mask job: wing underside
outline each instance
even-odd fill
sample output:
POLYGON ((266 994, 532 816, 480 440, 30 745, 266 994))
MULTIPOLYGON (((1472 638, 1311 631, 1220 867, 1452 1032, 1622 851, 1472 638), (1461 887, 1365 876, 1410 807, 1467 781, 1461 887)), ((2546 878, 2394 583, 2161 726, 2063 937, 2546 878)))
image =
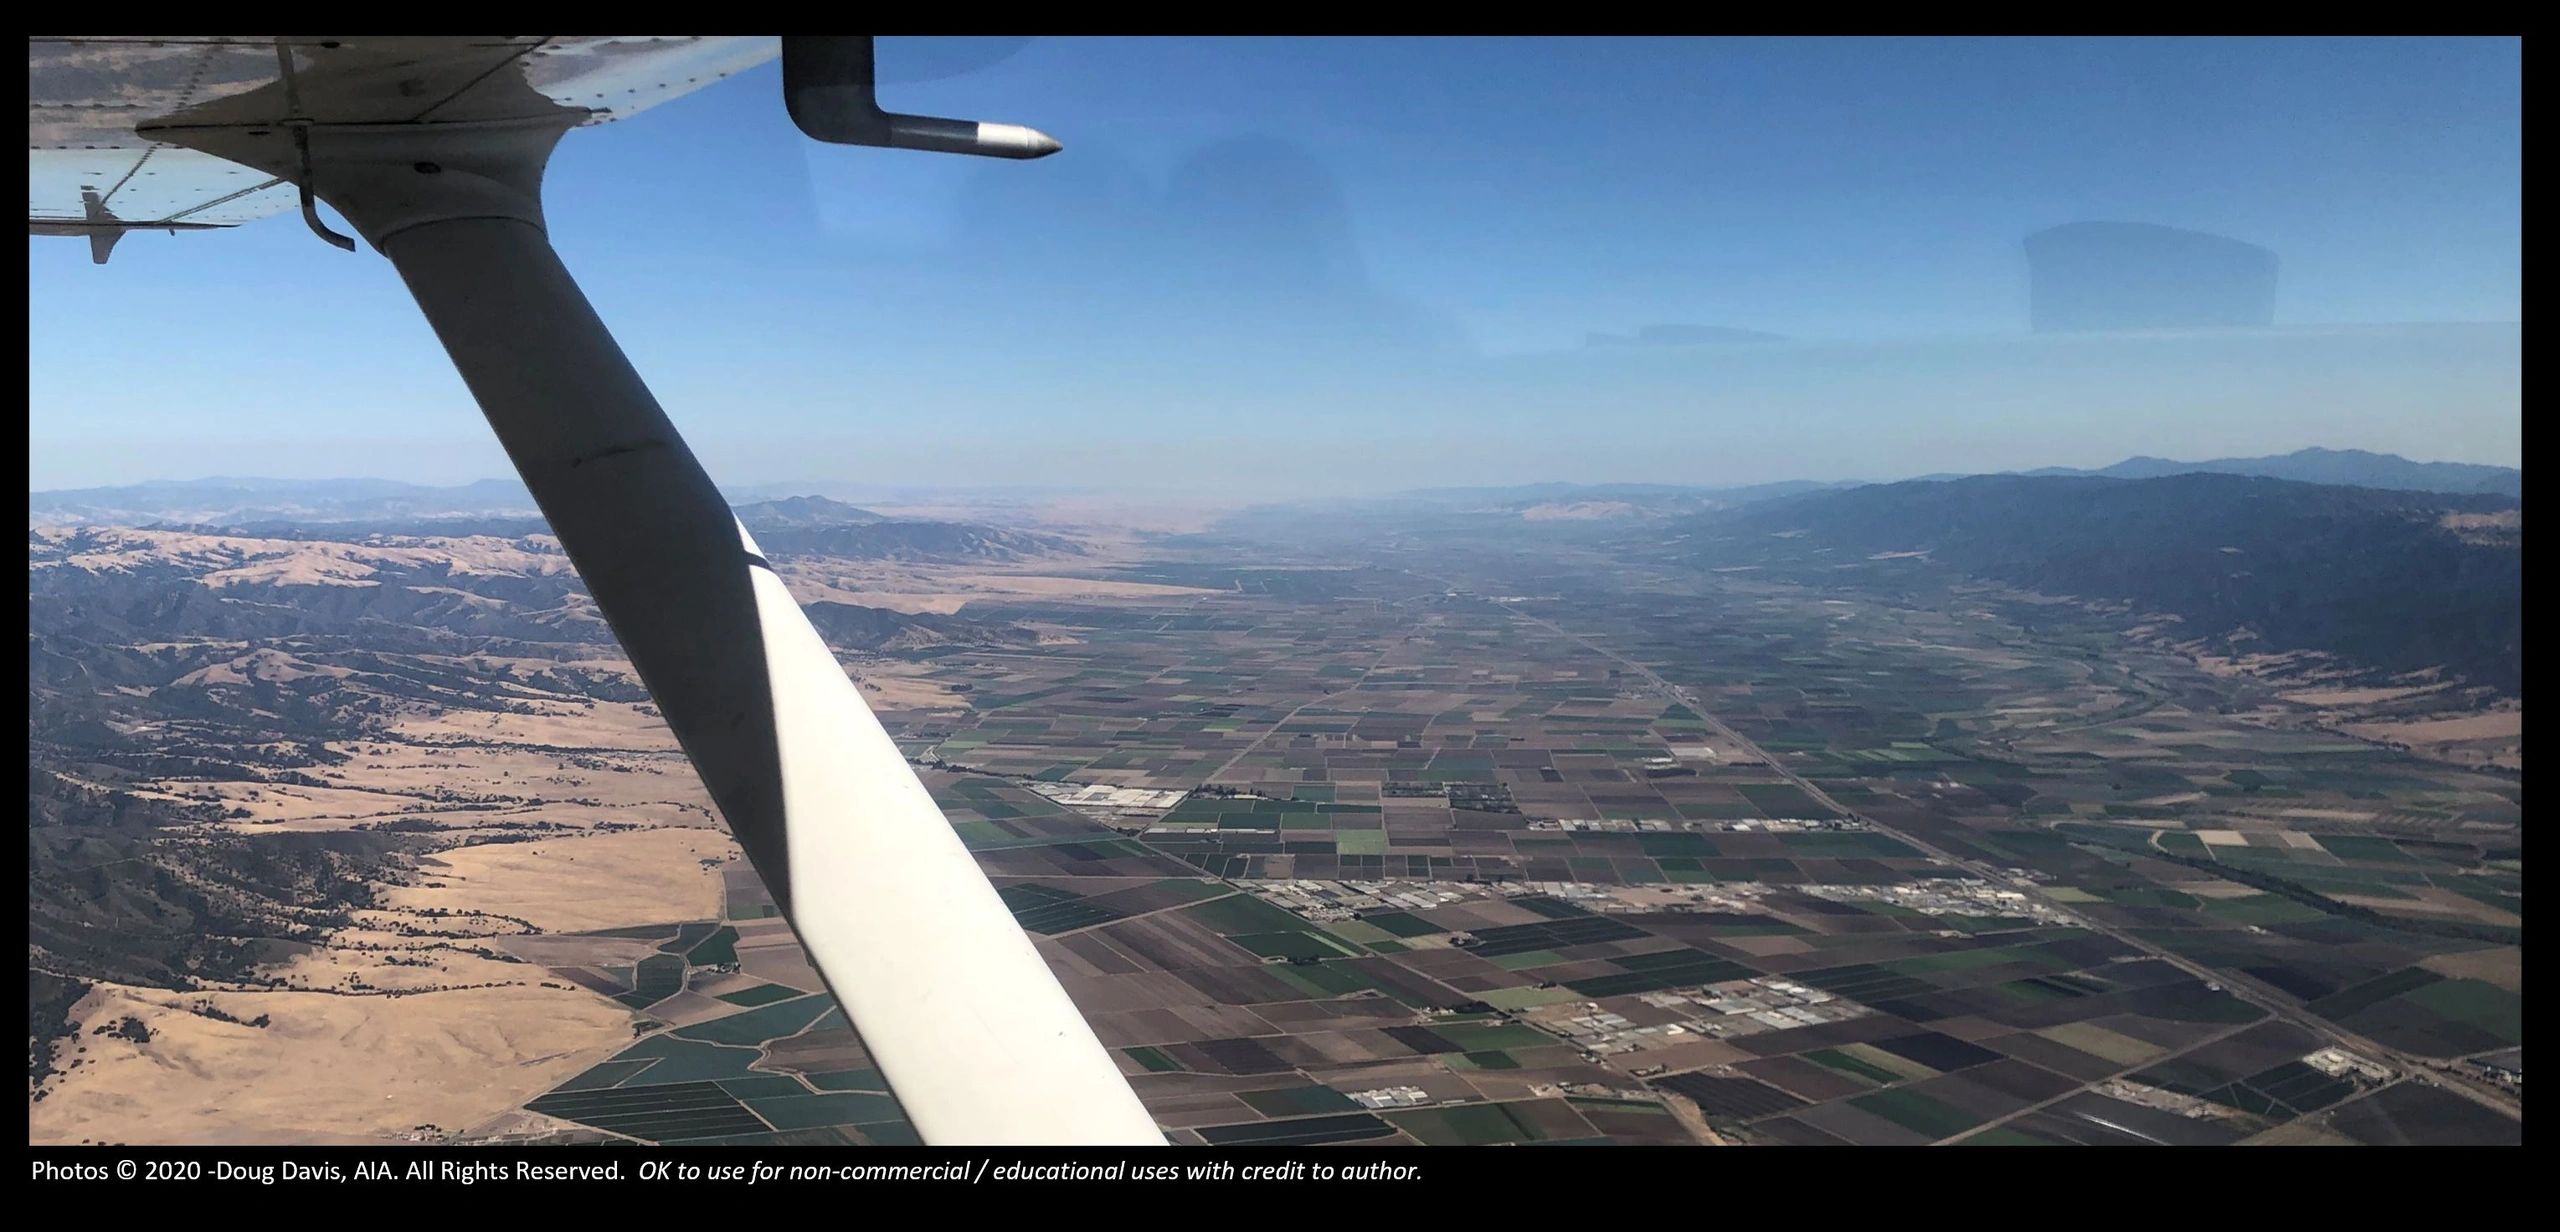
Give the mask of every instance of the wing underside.
POLYGON ((100 263, 115 237, 133 231, 232 227, 297 208, 298 191, 288 178, 137 133, 139 129, 274 87, 286 74, 378 78, 381 88, 329 96, 334 105, 362 98, 363 113, 330 115, 332 122, 453 123, 488 118, 495 107, 514 108, 526 85, 588 125, 624 118, 765 62, 779 53, 772 38, 567 36, 407 37, 351 36, 57 37, 30 38, 30 171, 28 212, 31 235, 87 236, 100 263))

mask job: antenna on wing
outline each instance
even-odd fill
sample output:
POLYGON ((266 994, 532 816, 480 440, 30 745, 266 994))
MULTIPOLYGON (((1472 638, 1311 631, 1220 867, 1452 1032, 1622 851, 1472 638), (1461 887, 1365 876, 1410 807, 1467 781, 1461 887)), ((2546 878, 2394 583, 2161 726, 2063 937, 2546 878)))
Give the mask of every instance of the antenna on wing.
POLYGON ((1022 159, 1041 158, 1062 148, 1059 142, 1038 130, 1016 125, 986 123, 893 113, 883 110, 876 100, 874 39, 869 36, 785 36, 781 54, 786 108, 797 126, 811 138, 833 143, 1022 159))

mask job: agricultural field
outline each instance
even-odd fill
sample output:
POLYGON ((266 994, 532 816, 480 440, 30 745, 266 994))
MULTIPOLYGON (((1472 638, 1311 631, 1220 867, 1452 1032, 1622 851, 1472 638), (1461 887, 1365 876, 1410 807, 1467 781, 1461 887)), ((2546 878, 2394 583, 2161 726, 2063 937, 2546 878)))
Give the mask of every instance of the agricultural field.
MULTIPOLYGON (((905 730, 926 763, 1001 779, 1111 783, 1187 793, 1154 818, 1117 816, 1105 831, 1298 914, 1302 927, 1203 908, 1047 930, 1110 893, 1092 858, 1049 863, 1044 892, 1008 891, 1085 998, 1154 1099, 1160 1087, 1304 1078, 1337 1092, 1399 1072, 1430 1106, 1616 1089, 1689 1102, 1717 1133, 1736 1141, 2240 1142, 2330 1120, 2385 1091, 2455 1082, 2449 1063, 2520 1042, 2520 788, 2514 776, 2423 761, 2340 734, 2275 721, 2245 688, 2142 643, 2109 642, 2105 619, 1984 592, 1937 611, 1863 602, 1780 580, 1671 579, 1667 593, 1620 593, 1547 560, 1484 558, 1458 579, 1439 549, 1430 575, 1380 557, 1141 612, 1009 608, 1006 617, 1073 629, 1076 643, 1027 657, 956 649, 932 669, 1003 682, 905 730), (2180 1067, 2253 1030, 2300 1048, 2240 1072, 2180 1067), (2372 1072, 2322 1073, 2301 1059, 2334 1042, 2362 1048, 2372 1072), (1416 908, 1379 889, 1419 884, 1456 898, 1416 908), (1482 1014, 1538 1039, 1470 1036, 1482 1014), (1357 1013, 1408 1020, 1350 1032, 1336 1018, 1357 1013), (1278 1020, 1304 1014, 1328 1027, 1314 1038, 1278 1020)), ((1406 1115, 1379 1114, 1413 1140, 1546 1140, 1502 1121, 1406 1115)), ((1084 856, 1101 838, 1034 846, 1017 834, 989 863, 1025 877, 1042 853, 1084 856)), ((1194 1094, 1180 1115, 1195 1130, 1236 1106, 1194 1094)), ((1145 575, 1204 587, 1228 576, 1163 566, 1145 575)))
MULTIPOLYGON (((1677 567, 1611 547, 1450 533, 1351 546, 1181 539, 1134 558, 1052 565, 1056 584, 952 588, 951 619, 1025 631, 846 654, 890 731, 1147 1106, 1177 1142, 1205 1144, 2500 1142, 2520 1140, 2520 1107, 2473 1064, 2521 1048, 2521 772, 2423 759, 2305 721, 2273 692, 2125 632, 2126 616, 1981 587, 1880 594, 1855 577, 1677 567)), ((423 1136, 452 1140, 894 1144, 916 1139, 875 1066, 648 713, 635 703, 520 689, 505 696, 445 691, 302 780, 167 780, 162 795, 223 810, 232 831, 392 831, 406 844, 380 900, 428 945, 486 949, 508 996, 575 1001, 599 1025, 545 1052, 523 1087, 492 1090, 423 1136)), ((75 1013, 85 1051, 58 1099, 123 1068, 103 993, 75 1013)), ((298 970, 336 978, 375 941, 355 929, 320 939, 298 970)), ((422 1011, 442 990, 367 1007, 380 1016, 422 1011)), ((901 565, 900 586, 931 587, 933 566, 901 565)), ((586 646, 577 660, 610 672, 610 646, 586 646)), ((455 668, 415 668, 447 689, 455 668)))

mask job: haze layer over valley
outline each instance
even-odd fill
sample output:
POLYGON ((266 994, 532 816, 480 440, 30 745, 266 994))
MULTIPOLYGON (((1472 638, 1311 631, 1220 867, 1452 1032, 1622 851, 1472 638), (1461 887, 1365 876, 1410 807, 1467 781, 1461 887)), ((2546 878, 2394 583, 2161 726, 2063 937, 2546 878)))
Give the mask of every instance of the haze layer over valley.
MULTIPOLYGON (((2492 475, 2351 487, 2199 466, 2162 476, 2018 475, 1876 485, 1547 485, 1236 511, 1224 517, 984 492, 877 502, 770 491, 739 510, 1153 1112, 1180 1143, 2447 1142, 2519 1139, 2521 957, 2521 503, 2492 475)), ((30 1130, 37 1142, 468 1140, 906 1143, 914 1133, 724 829, 558 548, 525 510, 355 486, 340 494, 36 494, 30 529, 30 1130)))

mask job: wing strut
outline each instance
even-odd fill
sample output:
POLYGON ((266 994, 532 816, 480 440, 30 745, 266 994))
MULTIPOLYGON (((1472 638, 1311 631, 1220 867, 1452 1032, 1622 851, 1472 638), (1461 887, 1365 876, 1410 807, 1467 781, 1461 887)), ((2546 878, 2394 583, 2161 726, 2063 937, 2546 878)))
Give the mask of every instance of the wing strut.
POLYGON ((308 184, 393 263, 443 344, 737 837, 924 1139, 931 1144, 1163 1144, 1161 1133, 1095 1035, 622 352, 551 246, 540 209, 539 180, 554 144, 582 113, 567 111, 501 121, 297 126, 289 139, 270 125, 169 127, 160 136, 286 176, 308 155, 308 184))

